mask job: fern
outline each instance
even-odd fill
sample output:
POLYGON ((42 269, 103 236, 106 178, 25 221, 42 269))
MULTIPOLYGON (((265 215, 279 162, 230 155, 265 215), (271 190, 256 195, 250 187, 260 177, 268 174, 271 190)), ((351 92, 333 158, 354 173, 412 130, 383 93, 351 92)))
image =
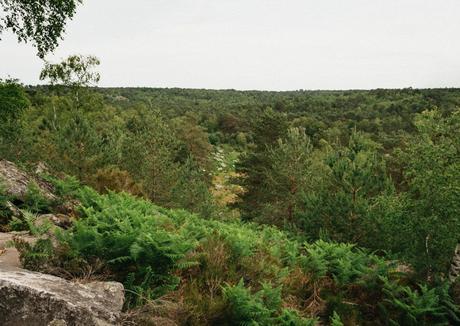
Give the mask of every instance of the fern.
POLYGON ((238 325, 268 325, 272 324, 273 318, 273 310, 266 306, 263 300, 261 299, 262 293, 258 293, 257 295, 252 295, 249 290, 244 287, 243 279, 235 287, 228 286, 223 289, 224 298, 228 301, 228 316, 232 322, 238 325))
POLYGON ((23 201, 19 207, 30 211, 34 213, 48 213, 52 203, 50 199, 46 198, 42 193, 39 187, 36 182, 32 181, 27 185, 27 189, 23 201))
POLYGON ((24 240, 19 238, 13 238, 12 242, 14 246, 18 251, 20 255, 20 260, 22 265, 25 269, 36 270, 41 270, 49 263, 49 259, 54 256, 54 249, 52 243, 50 239, 38 239, 33 245, 24 240))
POLYGON ((7 224, 12 215, 10 209, 8 209, 7 203, 9 199, 9 197, 6 192, 6 188, 3 183, 3 181, 0 177, 0 227, 7 224))
MULTIPOLYGON (((79 193, 79 199, 82 204, 81 210, 82 218, 76 222, 73 229, 69 231, 63 236, 63 240, 75 254, 89 260, 96 258, 101 258, 108 263, 108 267, 117 278, 130 286, 131 291, 142 294, 142 296, 151 299, 175 288, 179 280, 172 274, 177 270, 190 267, 197 263, 185 259, 187 253, 194 248, 195 242, 167 229, 170 220, 164 215, 152 204, 123 193, 118 194, 111 192, 105 195, 100 195, 89 188, 82 188, 79 193), (127 269, 132 272, 126 274, 127 269)), ((138 304, 137 300, 133 304, 138 304)))
POLYGON ((330 325, 333 326, 344 326, 344 325, 341 320, 340 316, 334 311, 332 316, 330 318, 330 325))
MULTIPOLYGON (((214 309, 209 318, 241 325, 314 325, 316 321, 294 309, 286 309, 293 301, 319 304, 323 316, 334 325, 341 325, 342 321, 339 316, 351 316, 352 322, 366 321, 369 315, 379 323, 428 324, 458 323, 458 310, 445 287, 429 288, 423 285, 417 287, 400 285, 400 274, 394 273, 394 263, 349 244, 332 243, 320 240, 311 244, 299 242, 280 230, 251 223, 225 222, 202 218, 182 210, 169 210, 127 194, 110 192, 101 196, 91 188, 75 186, 59 191, 75 196, 80 202, 80 218, 72 228, 57 234, 61 247, 69 251, 58 262, 63 266, 74 263, 79 259, 85 262, 101 262, 115 280, 122 281, 126 289, 126 306, 130 308, 141 305, 174 291, 180 286, 180 292, 191 309, 201 310, 201 315, 207 315, 208 308, 214 309), (226 282, 237 285, 220 287, 226 282)), ((23 244, 24 260, 32 266, 53 262, 53 248, 41 242, 37 247, 23 244)), ((26 221, 32 222, 34 214, 27 213, 26 221)))
POLYGON ((311 326, 316 324, 316 319, 308 319, 301 317, 297 311, 290 309, 281 309, 281 287, 274 288, 268 283, 262 284, 262 289, 254 294, 251 293, 250 288, 245 287, 242 278, 236 286, 226 286, 223 290, 224 296, 228 304, 227 313, 228 320, 231 320, 233 324, 240 325, 262 325, 311 326))
POLYGON ((384 286, 383 290, 387 297, 385 301, 396 312, 395 316, 390 321, 402 323, 409 325, 444 325, 450 322, 459 323, 460 310, 453 302, 448 293, 448 285, 446 284, 430 289, 427 285, 420 284, 418 289, 414 290, 407 286, 403 286, 390 281, 383 277, 384 286))

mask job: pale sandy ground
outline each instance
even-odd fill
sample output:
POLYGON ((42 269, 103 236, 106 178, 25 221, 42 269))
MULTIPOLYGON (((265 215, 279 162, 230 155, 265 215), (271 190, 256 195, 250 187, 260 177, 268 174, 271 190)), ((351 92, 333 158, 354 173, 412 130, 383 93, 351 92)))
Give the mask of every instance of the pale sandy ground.
POLYGON ((24 239, 28 241, 33 241, 33 237, 23 233, 0 233, 0 265, 5 266, 17 267, 21 267, 19 259, 19 254, 17 250, 13 247, 7 247, 7 243, 12 240, 13 236, 17 235, 24 239))

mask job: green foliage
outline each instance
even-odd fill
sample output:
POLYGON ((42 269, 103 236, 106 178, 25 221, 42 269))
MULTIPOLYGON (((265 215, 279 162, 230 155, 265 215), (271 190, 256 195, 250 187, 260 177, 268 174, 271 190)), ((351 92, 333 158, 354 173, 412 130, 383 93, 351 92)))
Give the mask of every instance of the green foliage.
POLYGON ((211 155, 212 147, 209 141, 209 137, 205 129, 199 125, 196 116, 189 114, 183 117, 179 117, 172 119, 171 124, 179 140, 183 143, 184 149, 179 152, 179 159, 185 161, 190 158, 198 164, 200 170, 205 177, 211 175, 212 171, 211 155))
POLYGON ((185 163, 181 169, 180 173, 179 173, 177 182, 172 190, 172 200, 175 204, 174 206, 187 209, 204 217, 208 218, 212 216, 216 208, 206 180, 203 177, 199 166, 190 158, 185 163))
POLYGON ((0 179, 0 225, 4 225, 7 224, 11 216, 11 211, 8 209, 7 204, 8 199, 9 201, 9 196, 6 194, 5 187, 1 178, 0 179))
POLYGON ((50 263, 55 254, 53 246, 51 239, 47 238, 41 238, 36 240, 33 244, 26 241, 20 238, 13 238, 13 245, 18 251, 20 255, 20 259, 22 267, 26 269, 33 270, 45 270, 46 266, 50 263))
POLYGON ((340 316, 334 311, 333 315, 330 318, 330 325, 333 326, 344 326, 344 325, 341 320, 340 316))
POLYGON ((14 216, 9 223, 9 229, 13 231, 29 231, 33 235, 39 237, 47 233, 52 227, 52 223, 48 220, 41 221, 40 223, 36 223, 37 219, 37 215, 25 210, 21 212, 23 213, 23 217, 20 219, 14 216))
POLYGON ((388 298, 384 300, 390 305, 390 309, 395 309, 397 313, 395 318, 391 320, 394 323, 406 325, 442 325, 460 323, 459 315, 460 311, 458 306, 454 304, 448 292, 449 288, 449 284, 444 284, 438 287, 429 289, 427 285, 421 284, 418 289, 414 290, 407 286, 403 286, 396 283, 389 282, 388 279, 383 279, 384 283, 384 292, 388 298))
POLYGON ((51 200, 44 196, 36 182, 32 181, 27 186, 27 190, 25 194, 22 202, 19 207, 30 211, 33 213, 48 213, 51 205, 51 200))
POLYGON ((453 253, 459 239, 460 225, 460 166, 460 116, 458 111, 445 118, 437 111, 427 111, 417 116, 415 123, 417 128, 417 133, 409 139, 405 149, 397 152, 398 158, 404 167, 403 173, 405 181, 405 192, 386 196, 380 199, 376 214, 382 222, 382 245, 396 253, 413 264, 420 275, 428 276, 434 273, 438 275, 447 273, 453 253))
POLYGON ((127 131, 122 143, 122 167, 131 173, 135 180, 139 180, 142 184, 148 198, 160 205, 169 207, 173 206, 172 199, 172 192, 177 180, 180 169, 180 163, 176 160, 180 149, 180 144, 171 132, 161 115, 157 112, 152 113, 148 113, 146 109, 142 108, 133 112, 127 117, 126 125, 127 131), (143 161, 143 165, 138 163, 143 161))
POLYGON ((14 80, 10 80, 2 81, 0 78, 0 157, 7 159, 15 159, 22 148, 19 144, 21 141, 20 137, 22 127, 20 119, 26 109, 30 104, 23 87, 14 80))
POLYGON ((84 179, 96 171, 102 158, 103 141, 102 137, 98 135, 90 119, 82 115, 75 114, 68 117, 67 121, 55 134, 55 145, 56 155, 59 161, 54 164, 56 168, 69 174, 77 176, 80 179, 84 179))
POLYGON ((53 191, 55 195, 59 198, 72 198, 77 196, 82 186, 81 187, 80 181, 76 178, 72 176, 66 176, 62 179, 51 176, 45 176, 45 179, 53 184, 53 191))
POLYGON ((40 74, 40 80, 48 79, 51 84, 60 84, 71 87, 89 86, 97 83, 100 79, 100 74, 93 71, 94 67, 100 65, 99 59, 94 56, 71 55, 59 64, 53 64, 46 62, 44 67, 40 74))
MULTIPOLYGON (((351 323, 371 320, 383 324, 391 321, 411 320, 416 322, 455 320, 459 313, 453 304, 446 286, 430 289, 424 285, 413 286, 397 271, 394 263, 351 245, 322 241, 302 245, 284 232, 272 227, 261 227, 256 224, 236 222, 222 222, 197 216, 181 210, 168 210, 127 194, 110 192, 101 196, 90 187, 79 187, 74 179, 57 181, 60 195, 74 194, 81 204, 80 218, 71 229, 57 233, 58 246, 53 248, 52 243, 43 238, 34 245, 22 242, 15 243, 27 268, 58 272, 63 268, 73 275, 79 276, 75 265, 86 266, 125 284, 128 309, 140 305, 166 294, 186 302, 191 311, 193 324, 214 322, 233 325, 249 324, 256 325, 314 325, 316 321, 310 317, 317 313, 301 306, 293 306, 287 304, 308 302, 314 298, 326 303, 320 311, 324 319, 336 323, 351 323)), ((26 214, 30 230, 37 235, 48 231, 45 225, 40 230, 33 222, 34 216, 26 214)))
POLYGON ((9 221, 8 224, 8 228, 6 229, 13 231, 20 231, 27 230, 27 225, 24 220, 18 218, 13 216, 9 221))
POLYGON ((390 270, 392 265, 383 259, 357 248, 352 245, 340 243, 329 243, 322 240, 319 240, 312 244, 305 244, 305 248, 307 255, 299 257, 303 268, 313 274, 313 277, 317 279, 322 277, 329 276, 333 278, 337 285, 348 285, 355 283, 367 286, 373 286, 380 275, 386 275, 390 270))
POLYGON ((223 290, 223 294, 228 304, 227 309, 228 319, 232 325, 272 325, 301 326, 314 325, 316 320, 310 319, 301 318, 295 310, 281 309, 281 288, 274 288, 269 284, 262 284, 262 289, 252 295, 251 290, 245 287, 242 279, 238 284, 234 286, 226 286, 223 290))
POLYGON ((19 219, 15 217, 11 220, 9 226, 12 231, 29 231, 36 239, 33 243, 18 237, 13 237, 13 246, 19 251, 19 258, 23 267, 26 269, 35 270, 46 270, 48 266, 53 265, 52 260, 56 255, 54 246, 50 237, 44 235, 49 233, 52 229, 53 226, 51 222, 47 220, 43 220, 37 223, 37 215, 27 211, 23 211, 23 219, 19 219))
POLYGON ((366 246, 372 244, 376 235, 376 221, 370 212, 378 195, 394 191, 390 181, 386 174, 385 162, 378 150, 379 146, 363 134, 355 131, 350 136, 347 146, 336 145, 332 146, 327 145, 322 163, 320 173, 322 172, 322 178, 305 194, 304 211, 298 214, 303 224, 303 228, 313 239, 318 238, 321 230, 326 233, 333 241, 356 243, 366 246))
POLYGON ((229 315, 228 319, 237 325, 267 325, 271 324, 273 312, 280 307, 269 305, 270 300, 278 301, 279 297, 270 297, 270 294, 276 296, 276 294, 270 293, 266 294, 264 290, 259 291, 254 295, 251 294, 249 290, 244 287, 243 281, 240 281, 236 286, 224 288, 223 293, 228 303, 229 315), (269 303, 267 304, 264 299, 268 294, 269 303))
POLYGON ((29 107, 29 101, 23 87, 15 80, 6 80, 4 81, 0 80, 0 121, 3 123, 10 119, 17 119, 25 108, 29 107))
POLYGON ((312 156, 313 148, 309 139, 306 135, 304 129, 290 128, 285 137, 279 138, 276 144, 267 146, 267 161, 270 164, 261 172, 262 182, 261 187, 265 191, 264 198, 260 199, 259 205, 261 205, 261 218, 257 219, 265 222, 271 222, 271 224, 281 225, 291 223, 296 223, 294 216, 301 206, 303 194, 311 189, 313 183, 316 181, 312 172, 312 156))
POLYGON ((106 195, 100 195, 88 188, 83 188, 79 196, 82 204, 82 218, 76 222, 74 228, 63 236, 64 241, 72 251, 73 255, 82 257, 88 260, 99 258, 107 262, 109 270, 114 273, 117 279, 126 283, 130 290, 143 289, 142 295, 147 297, 143 300, 153 298, 172 290, 178 283, 177 277, 172 274, 184 261, 186 253, 193 248, 194 242, 180 235, 167 230, 170 222, 159 209, 142 200, 138 200, 126 194, 116 194, 110 192, 106 195), (151 288, 155 288, 155 291, 147 291, 151 288))
POLYGON ((66 22, 74 16, 77 6, 82 0, 76 0, 52 1, 48 0, 37 2, 32 2, 25 0, 0 0, 0 7, 5 14, 0 21, 0 34, 5 30, 10 30, 17 35, 19 42, 31 42, 37 48, 39 57, 43 58, 46 53, 51 52, 57 47, 59 41, 64 33, 66 22))
POLYGON ((265 203, 270 203, 269 196, 272 194, 269 189, 265 189, 264 185, 267 181, 267 174, 265 169, 270 166, 271 162, 268 147, 276 144, 281 137, 282 139, 287 130, 287 122, 286 115, 278 113, 268 108, 254 123, 253 129, 255 150, 242 156, 241 160, 237 166, 236 171, 242 176, 237 181, 245 190, 238 203, 237 207, 239 208, 244 219, 254 219, 265 203))
MULTIPOLYGON (((32 104, 15 118, 20 136, 8 143, 9 156, 26 163, 41 160, 51 167, 51 171, 75 175, 82 184, 91 185, 104 192, 108 189, 123 190, 140 195, 146 199, 110 192, 103 196, 88 188, 82 188, 75 179, 54 181, 59 203, 76 198, 81 202, 80 219, 73 228, 60 235, 60 244, 49 261, 60 267, 81 264, 125 283, 130 307, 165 294, 189 306, 192 324, 218 323, 223 320, 228 303, 221 288, 226 284, 236 284, 243 278, 245 286, 234 291, 241 319, 268 318, 271 323, 303 324, 302 318, 319 315, 323 323, 359 324, 415 321, 422 323, 444 320, 439 314, 449 299, 436 287, 438 279, 445 277, 458 238, 460 209, 459 120, 455 107, 460 106, 459 90, 389 90, 333 92, 252 92, 163 89, 95 89, 83 87, 27 87, 32 104), (229 198, 239 197, 231 222, 224 222, 228 208, 217 205, 214 190, 229 184, 239 190, 229 198), (280 289, 281 307, 262 296, 265 282, 273 285, 272 290, 280 289), (282 229, 237 221, 240 212, 243 220, 275 225, 282 229), (224 159, 223 153, 211 157, 218 145, 231 159, 224 159), (387 253, 401 262, 393 263, 386 258, 387 253), (399 273, 400 268, 409 271, 409 276, 399 273), (439 110, 419 113, 437 106, 439 110), (202 215, 197 217, 181 208, 202 215)), ((49 210, 57 203, 45 203, 32 191, 25 207, 38 213, 49 210)))

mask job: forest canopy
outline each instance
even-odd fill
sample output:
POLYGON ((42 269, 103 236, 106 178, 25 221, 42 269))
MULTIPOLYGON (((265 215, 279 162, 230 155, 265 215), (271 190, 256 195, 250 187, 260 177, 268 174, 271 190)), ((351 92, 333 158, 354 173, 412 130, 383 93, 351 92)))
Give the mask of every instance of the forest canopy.
POLYGON ((88 269, 123 283, 127 290, 125 310, 135 311, 165 297, 183 310, 174 317, 178 324, 211 325, 256 323, 262 325, 313 325, 319 322, 340 325, 396 323, 406 325, 456 324, 459 318, 457 289, 460 215, 460 89, 419 89, 273 92, 253 91, 132 88, 102 88, 91 86, 99 80, 96 57, 73 56, 58 64, 46 63, 41 77, 51 82, 50 86, 25 86, 12 79, 0 82, 0 157, 33 171, 37 163, 46 166, 46 180, 51 180, 59 197, 54 201, 45 200, 31 187, 26 201, 20 205, 26 217, 23 221, 11 217, 6 202, 18 202, 3 192, 0 196, 0 223, 3 231, 22 230, 37 231, 32 222, 39 215, 56 212, 64 201, 78 202, 74 226, 60 234, 58 243, 40 242, 35 246, 21 246, 24 267, 80 276, 88 269))

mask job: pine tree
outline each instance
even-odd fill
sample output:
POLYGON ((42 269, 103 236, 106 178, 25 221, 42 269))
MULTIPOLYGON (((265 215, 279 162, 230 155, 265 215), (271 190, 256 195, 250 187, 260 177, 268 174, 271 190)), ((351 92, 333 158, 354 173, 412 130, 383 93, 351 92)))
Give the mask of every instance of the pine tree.
POLYGON ((379 151, 379 146, 362 133, 353 131, 349 139, 347 146, 331 145, 326 144, 324 151, 324 159, 323 164, 318 166, 318 173, 322 174, 322 179, 315 183, 315 187, 305 195, 304 212, 298 217, 304 220, 303 229, 314 238, 318 238, 321 232, 325 232, 330 238, 336 241, 365 244, 372 243, 373 236, 377 230, 371 214, 371 208, 375 199, 381 194, 392 190, 392 184, 386 174, 385 162, 379 151))
POLYGON ((314 179, 311 168, 313 148, 309 139, 306 135, 304 129, 293 128, 288 130, 287 135, 283 138, 279 139, 275 145, 268 146, 268 156, 269 165, 263 171, 263 188, 266 193, 265 200, 262 204, 262 208, 260 220, 273 224, 282 225, 288 223, 295 223, 294 217, 302 201, 303 194, 311 188, 311 184, 314 179))
POLYGON ((243 219, 254 219, 258 214, 261 208, 261 204, 267 202, 270 195, 264 187, 267 182, 266 177, 266 169, 271 166, 269 146, 275 145, 279 139, 284 137, 288 129, 287 116, 267 108, 258 119, 253 122, 254 146, 253 150, 244 155, 236 167, 236 171, 242 176, 236 182, 243 187, 244 191, 236 205, 240 210, 243 219))
POLYGON ((417 134, 409 138, 404 149, 399 151, 398 158, 403 169, 404 185, 404 192, 385 199, 387 203, 394 204, 382 206, 380 210, 384 215, 387 238, 387 248, 400 253, 409 261, 415 265, 418 272, 428 277, 436 273, 448 274, 449 266, 459 240, 460 228, 460 165, 460 110, 445 118, 437 111, 427 111, 417 116, 415 123, 417 134))
POLYGON ((10 159, 17 159, 20 153, 21 149, 19 145, 22 128, 21 121, 21 117, 24 111, 30 104, 23 87, 14 80, 8 80, 4 81, 0 80, 0 154, 3 158, 10 159))

